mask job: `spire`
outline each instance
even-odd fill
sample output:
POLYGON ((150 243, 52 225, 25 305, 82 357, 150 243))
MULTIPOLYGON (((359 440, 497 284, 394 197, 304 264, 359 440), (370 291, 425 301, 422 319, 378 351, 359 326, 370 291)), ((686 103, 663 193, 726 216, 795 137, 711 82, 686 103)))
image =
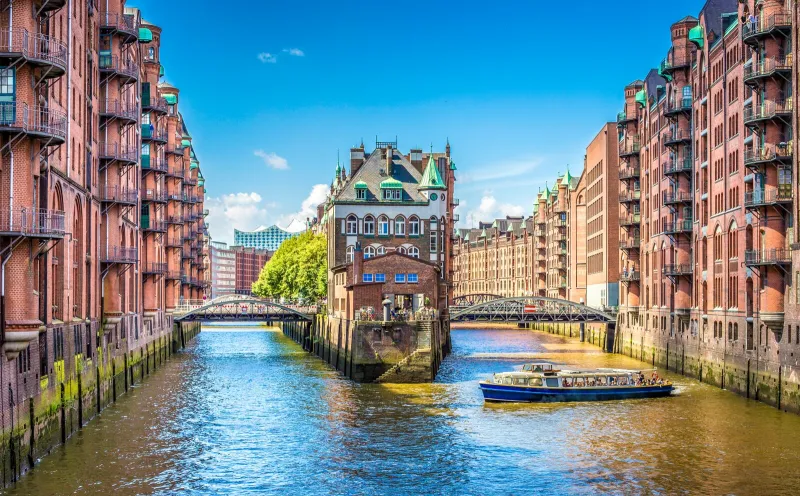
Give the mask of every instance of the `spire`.
POLYGON ((427 165, 420 181, 418 189, 422 190, 429 189, 446 190, 447 188, 439 172, 433 157, 433 152, 431 151, 427 165))

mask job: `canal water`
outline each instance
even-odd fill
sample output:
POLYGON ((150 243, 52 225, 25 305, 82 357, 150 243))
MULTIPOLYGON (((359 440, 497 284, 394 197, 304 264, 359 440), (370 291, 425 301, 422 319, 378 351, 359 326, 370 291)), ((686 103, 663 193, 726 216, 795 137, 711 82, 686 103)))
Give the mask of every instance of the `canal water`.
POLYGON ((286 494, 454 494, 797 494, 800 487, 800 418, 680 376, 670 376, 678 385, 678 394, 671 398, 597 403, 532 405, 484 404, 476 383, 493 372, 513 369, 534 356, 585 367, 642 367, 641 362, 600 352, 598 348, 548 334, 518 330, 453 330, 454 353, 445 360, 434 385, 358 385, 343 379, 275 329, 260 327, 206 327, 194 343, 53 453, 45 458, 9 492, 16 495, 95 494, 286 494))

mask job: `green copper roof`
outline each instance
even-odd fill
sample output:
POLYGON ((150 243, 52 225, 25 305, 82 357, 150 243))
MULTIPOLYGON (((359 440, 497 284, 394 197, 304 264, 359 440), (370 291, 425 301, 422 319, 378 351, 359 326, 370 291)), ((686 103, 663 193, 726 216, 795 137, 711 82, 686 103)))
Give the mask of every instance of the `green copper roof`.
POLYGON ((195 160, 192 160, 190 164, 190 169, 196 169, 199 167, 199 163, 195 160))
POLYGON ((187 139, 182 139, 181 143, 183 147, 190 147, 191 145, 191 141, 187 139))
POLYGON ((152 31, 149 29, 145 27, 140 27, 139 29, 139 33, 138 37, 140 43, 147 43, 152 42, 153 38, 152 31))
POLYGON ((641 90, 636 93, 635 98, 636 103, 642 106, 642 107, 646 106, 647 102, 647 96, 645 90, 641 90))
POLYGON ((698 25, 693 28, 689 29, 689 35, 688 37, 690 42, 694 43, 697 47, 702 49, 704 45, 704 31, 702 26, 698 24, 698 25))
POLYGON ((567 171, 563 177, 562 179, 562 183, 566 185, 567 187, 571 187, 571 181, 573 178, 570 173, 568 168, 567 171))
POLYGON ((485 229, 484 228, 481 232, 481 236, 480 234, 479 238, 483 238, 487 237, 487 234, 485 229))
POLYGON ((172 105, 177 104, 177 95, 173 94, 165 94, 164 97, 166 101, 169 105, 172 105))
POLYGON ((432 154, 431 154, 427 165, 419 184, 419 189, 447 189, 440 175, 432 154))
POLYGON ((380 189, 403 189, 403 183, 396 179, 390 177, 380 183, 380 189))
POLYGON ((454 171, 457 170, 456 167, 455 163, 452 159, 450 162, 450 170, 454 171))
POLYGON ((368 189, 368 186, 366 182, 362 181, 359 181, 355 183, 354 188, 357 189, 368 189))
POLYGON ((159 70, 159 77, 163 77, 165 73, 164 66, 162 65, 160 65, 159 70))
POLYGON ((205 180, 203 178, 199 178, 198 181, 198 185, 200 186, 204 186, 204 182, 205 180))

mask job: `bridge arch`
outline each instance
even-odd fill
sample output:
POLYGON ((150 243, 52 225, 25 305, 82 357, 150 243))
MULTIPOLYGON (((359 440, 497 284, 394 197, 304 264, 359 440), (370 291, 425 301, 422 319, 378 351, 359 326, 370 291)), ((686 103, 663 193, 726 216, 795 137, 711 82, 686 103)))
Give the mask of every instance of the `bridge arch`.
POLYGON ((451 312, 450 317, 451 322, 514 322, 518 323, 533 322, 590 322, 615 324, 616 320, 615 316, 605 312, 582 304, 567 300, 538 296, 502 298, 481 302, 464 308, 459 308, 451 312))
POLYGON ((191 310, 186 313, 175 318, 175 322, 182 322, 203 321, 208 322, 219 321, 290 322, 309 322, 313 320, 313 315, 270 300, 251 297, 221 297, 191 310))

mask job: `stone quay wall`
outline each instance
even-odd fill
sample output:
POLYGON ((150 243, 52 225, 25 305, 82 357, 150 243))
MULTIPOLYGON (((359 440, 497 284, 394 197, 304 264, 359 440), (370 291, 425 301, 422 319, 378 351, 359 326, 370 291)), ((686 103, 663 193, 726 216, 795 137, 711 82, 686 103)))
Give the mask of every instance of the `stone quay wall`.
POLYGON ((432 382, 443 359, 450 351, 450 339, 449 322, 445 319, 405 322, 374 322, 354 321, 319 315, 311 322, 290 322, 281 324, 282 332, 302 346, 305 350, 318 356, 345 376, 357 382, 410 383, 432 382))

